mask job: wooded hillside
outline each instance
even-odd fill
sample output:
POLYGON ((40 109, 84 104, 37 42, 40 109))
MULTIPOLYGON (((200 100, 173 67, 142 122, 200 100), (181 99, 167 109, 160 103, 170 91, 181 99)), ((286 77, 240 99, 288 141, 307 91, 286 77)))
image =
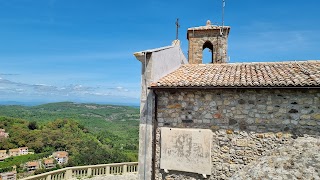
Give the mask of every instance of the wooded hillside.
POLYGON ((0 140, 0 149, 8 149, 26 146, 38 153, 52 152, 59 150, 67 150, 70 154, 70 166, 131 161, 137 161, 138 141, 139 109, 132 107, 90 104, 79 104, 67 102, 55 103, 31 107, 19 106, 0 106, 0 128, 4 128, 9 134, 9 138, 0 140))

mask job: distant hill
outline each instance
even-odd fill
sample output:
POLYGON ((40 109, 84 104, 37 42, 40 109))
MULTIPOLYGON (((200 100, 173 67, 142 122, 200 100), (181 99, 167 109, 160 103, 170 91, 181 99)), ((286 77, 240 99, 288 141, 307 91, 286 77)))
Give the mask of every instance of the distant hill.
POLYGON ((4 116, 23 119, 30 121, 44 122, 59 119, 72 119, 77 120, 91 130, 96 131, 102 129, 108 128, 114 124, 124 124, 123 122, 127 122, 126 124, 133 124, 137 125, 139 120, 139 109, 135 107, 125 106, 109 105, 93 104, 66 102, 61 102, 57 103, 50 103, 41 105, 33 106, 11 105, 0 105, 0 116, 4 116))
POLYGON ((118 149, 128 150, 132 153, 137 153, 139 124, 139 108, 126 106, 107 105, 83 103, 63 102, 52 103, 34 106, 8 105, 0 105, 0 116, 22 119, 29 121, 36 121, 41 126, 58 119, 68 119, 77 121, 86 128, 104 144, 111 146, 118 149))
POLYGON ((30 106, 34 106, 38 105, 45 104, 44 102, 28 102, 12 101, 0 101, 0 105, 15 105, 30 106))
MULTIPOLYGON (((36 101, 1 101, 0 99, 0 105, 13 105, 30 106, 36 106, 51 103, 57 103, 55 102, 36 101)), ((94 102, 94 104, 105 105, 112 105, 123 106, 127 106, 139 108, 139 103, 135 103, 113 102, 94 102)), ((88 102, 77 101, 76 103, 89 104, 93 103, 92 102, 88 103, 88 102)))

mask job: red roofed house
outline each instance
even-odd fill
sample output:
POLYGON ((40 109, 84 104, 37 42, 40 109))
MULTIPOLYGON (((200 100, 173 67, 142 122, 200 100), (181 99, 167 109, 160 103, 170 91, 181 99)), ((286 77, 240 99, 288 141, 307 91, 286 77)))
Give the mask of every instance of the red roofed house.
POLYGON ((39 168, 39 164, 38 161, 34 161, 30 162, 27 162, 27 170, 29 171, 33 171, 39 168))
POLYGON ((50 169, 55 167, 54 160, 55 159, 49 158, 44 160, 44 165, 46 169, 50 169))
POLYGON ((230 27, 213 25, 209 22, 204 26, 189 28, 186 35, 189 41, 188 62, 182 52, 179 40, 175 40, 171 46, 138 52, 134 54, 142 64, 141 113, 139 137, 139 179, 146 179, 171 178, 178 177, 182 179, 200 179, 204 178, 217 179, 228 179, 239 169, 273 151, 277 147, 291 143, 296 137, 313 136, 319 139, 320 129, 320 60, 306 61, 264 62, 256 63, 227 63, 227 44, 230 27), (202 56, 205 49, 209 49, 211 54, 211 62, 204 65, 202 56))
POLYGON ((5 173, 0 173, 0 180, 16 180, 16 172, 7 172, 5 173))
POLYGON ((68 162, 68 152, 64 151, 58 151, 53 153, 53 157, 57 160, 58 164, 67 164, 68 162))

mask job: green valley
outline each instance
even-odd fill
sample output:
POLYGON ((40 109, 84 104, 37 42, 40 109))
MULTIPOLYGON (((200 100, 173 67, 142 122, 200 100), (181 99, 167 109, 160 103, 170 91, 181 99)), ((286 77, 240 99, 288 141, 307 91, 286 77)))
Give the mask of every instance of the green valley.
POLYGON ((114 162, 137 161, 138 147, 139 108, 133 107, 109 105, 87 104, 81 104, 69 102, 62 102, 60 103, 53 103, 36 106, 0 106, 0 129, 2 128, 9 132, 9 137, 5 139, 0 139, 0 149, 8 149, 26 146, 37 154, 50 153, 61 150, 69 152, 70 156, 69 166, 109 163, 114 162))

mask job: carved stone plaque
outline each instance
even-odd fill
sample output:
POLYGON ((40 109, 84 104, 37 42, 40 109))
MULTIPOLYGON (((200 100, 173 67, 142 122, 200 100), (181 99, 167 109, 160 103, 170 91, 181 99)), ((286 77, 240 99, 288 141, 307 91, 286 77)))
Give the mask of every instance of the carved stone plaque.
POLYGON ((172 128, 162 127, 161 130, 161 148, 160 167, 161 169, 182 171, 187 172, 191 172, 200 174, 204 174, 211 175, 211 170, 212 165, 211 154, 212 131, 207 129, 190 129, 172 128))

